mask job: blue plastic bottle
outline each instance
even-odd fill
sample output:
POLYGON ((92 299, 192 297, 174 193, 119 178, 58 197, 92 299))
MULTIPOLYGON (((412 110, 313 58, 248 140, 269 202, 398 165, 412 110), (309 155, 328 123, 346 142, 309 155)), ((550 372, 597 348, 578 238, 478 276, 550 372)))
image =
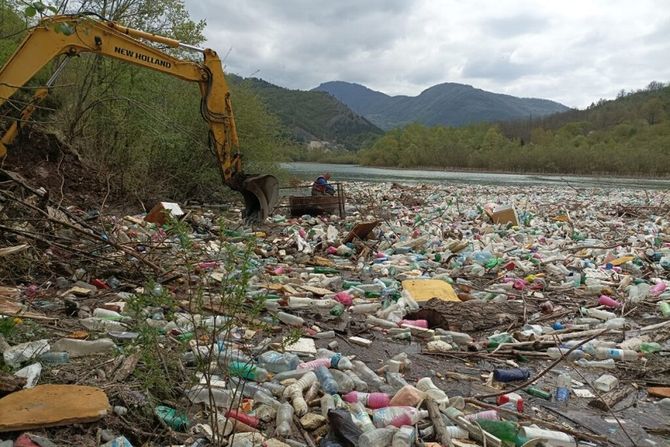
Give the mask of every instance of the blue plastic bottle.
POLYGON ((324 366, 320 366, 314 370, 314 374, 315 373, 322 389, 325 393, 333 395, 338 393, 338 385, 330 371, 324 366))

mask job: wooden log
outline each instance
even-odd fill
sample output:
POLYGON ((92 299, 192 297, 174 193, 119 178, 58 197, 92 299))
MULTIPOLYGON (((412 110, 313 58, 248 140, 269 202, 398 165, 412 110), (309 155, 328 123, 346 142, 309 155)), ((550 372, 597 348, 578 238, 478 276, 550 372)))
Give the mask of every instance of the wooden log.
POLYGON ((600 398, 597 397, 588 402, 588 406, 598 409, 602 411, 608 411, 624 398, 629 395, 633 392, 632 388, 627 386, 623 386, 619 388, 603 394, 601 394, 600 398))
POLYGON ((0 371, 0 395, 11 393, 22 389, 26 382, 25 378, 15 376, 11 374, 0 371))
POLYGON ((433 399, 427 398, 424 402, 428 411, 429 416, 433 424, 436 436, 436 440, 437 439, 441 446, 448 446, 452 447, 453 445, 451 438, 448 432, 437 403, 433 399))

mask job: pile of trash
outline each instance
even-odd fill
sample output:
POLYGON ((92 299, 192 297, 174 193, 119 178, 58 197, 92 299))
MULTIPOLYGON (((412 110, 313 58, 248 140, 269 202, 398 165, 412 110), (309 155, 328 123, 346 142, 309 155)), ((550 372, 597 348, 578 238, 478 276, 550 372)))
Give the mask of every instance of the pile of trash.
POLYGON ((2 191, 0 319, 0 440, 0 446, 93 445, 107 446, 184 445, 375 447, 502 445, 664 445, 670 434, 670 279, 670 208, 665 191, 653 191, 465 185, 429 186, 355 183, 348 186, 346 216, 273 216, 257 229, 239 226, 239 210, 161 203, 147 214, 113 216, 50 203, 47 195, 18 186, 2 191))

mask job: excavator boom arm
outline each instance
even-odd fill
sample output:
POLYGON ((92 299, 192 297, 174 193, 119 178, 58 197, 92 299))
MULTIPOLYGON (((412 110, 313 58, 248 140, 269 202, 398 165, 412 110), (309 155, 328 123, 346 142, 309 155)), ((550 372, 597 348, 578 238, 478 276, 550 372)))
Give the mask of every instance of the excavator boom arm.
MULTIPOLYGON (((254 180, 243 173, 240 156, 237 151, 238 139, 230 99, 230 95, 220 60, 216 52, 210 49, 197 49, 203 53, 203 63, 180 59, 142 42, 140 38, 172 47, 195 48, 172 39, 123 26, 115 23, 82 16, 54 16, 45 19, 32 29, 0 71, 0 106, 10 99, 12 95, 40 71, 48 62, 61 55, 74 56, 83 53, 93 53, 112 58, 157 71, 188 81, 198 83, 202 97, 201 114, 209 125, 210 143, 216 155, 224 183, 243 194, 247 207, 247 215, 257 213, 257 218, 264 219, 275 205, 277 198, 277 183, 273 176, 263 176, 264 191, 259 194, 252 193, 248 200, 248 192, 255 189, 254 180), (250 203, 255 197, 259 203, 250 203)), ((0 157, 5 156, 6 150, 4 138, 0 148, 0 157)))

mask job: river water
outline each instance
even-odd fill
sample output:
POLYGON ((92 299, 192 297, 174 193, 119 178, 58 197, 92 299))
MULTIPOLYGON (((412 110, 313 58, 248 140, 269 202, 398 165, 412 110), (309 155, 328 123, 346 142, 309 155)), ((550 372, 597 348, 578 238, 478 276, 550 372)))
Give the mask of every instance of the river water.
POLYGON ((331 181, 357 181, 413 183, 484 184, 497 185, 548 185, 594 188, 670 189, 670 178, 662 179, 628 178, 562 175, 515 174, 455 171, 418 170, 367 167, 358 165, 296 162, 282 163, 281 167, 292 175, 305 180, 312 180, 321 173, 328 172, 332 175, 331 181))

